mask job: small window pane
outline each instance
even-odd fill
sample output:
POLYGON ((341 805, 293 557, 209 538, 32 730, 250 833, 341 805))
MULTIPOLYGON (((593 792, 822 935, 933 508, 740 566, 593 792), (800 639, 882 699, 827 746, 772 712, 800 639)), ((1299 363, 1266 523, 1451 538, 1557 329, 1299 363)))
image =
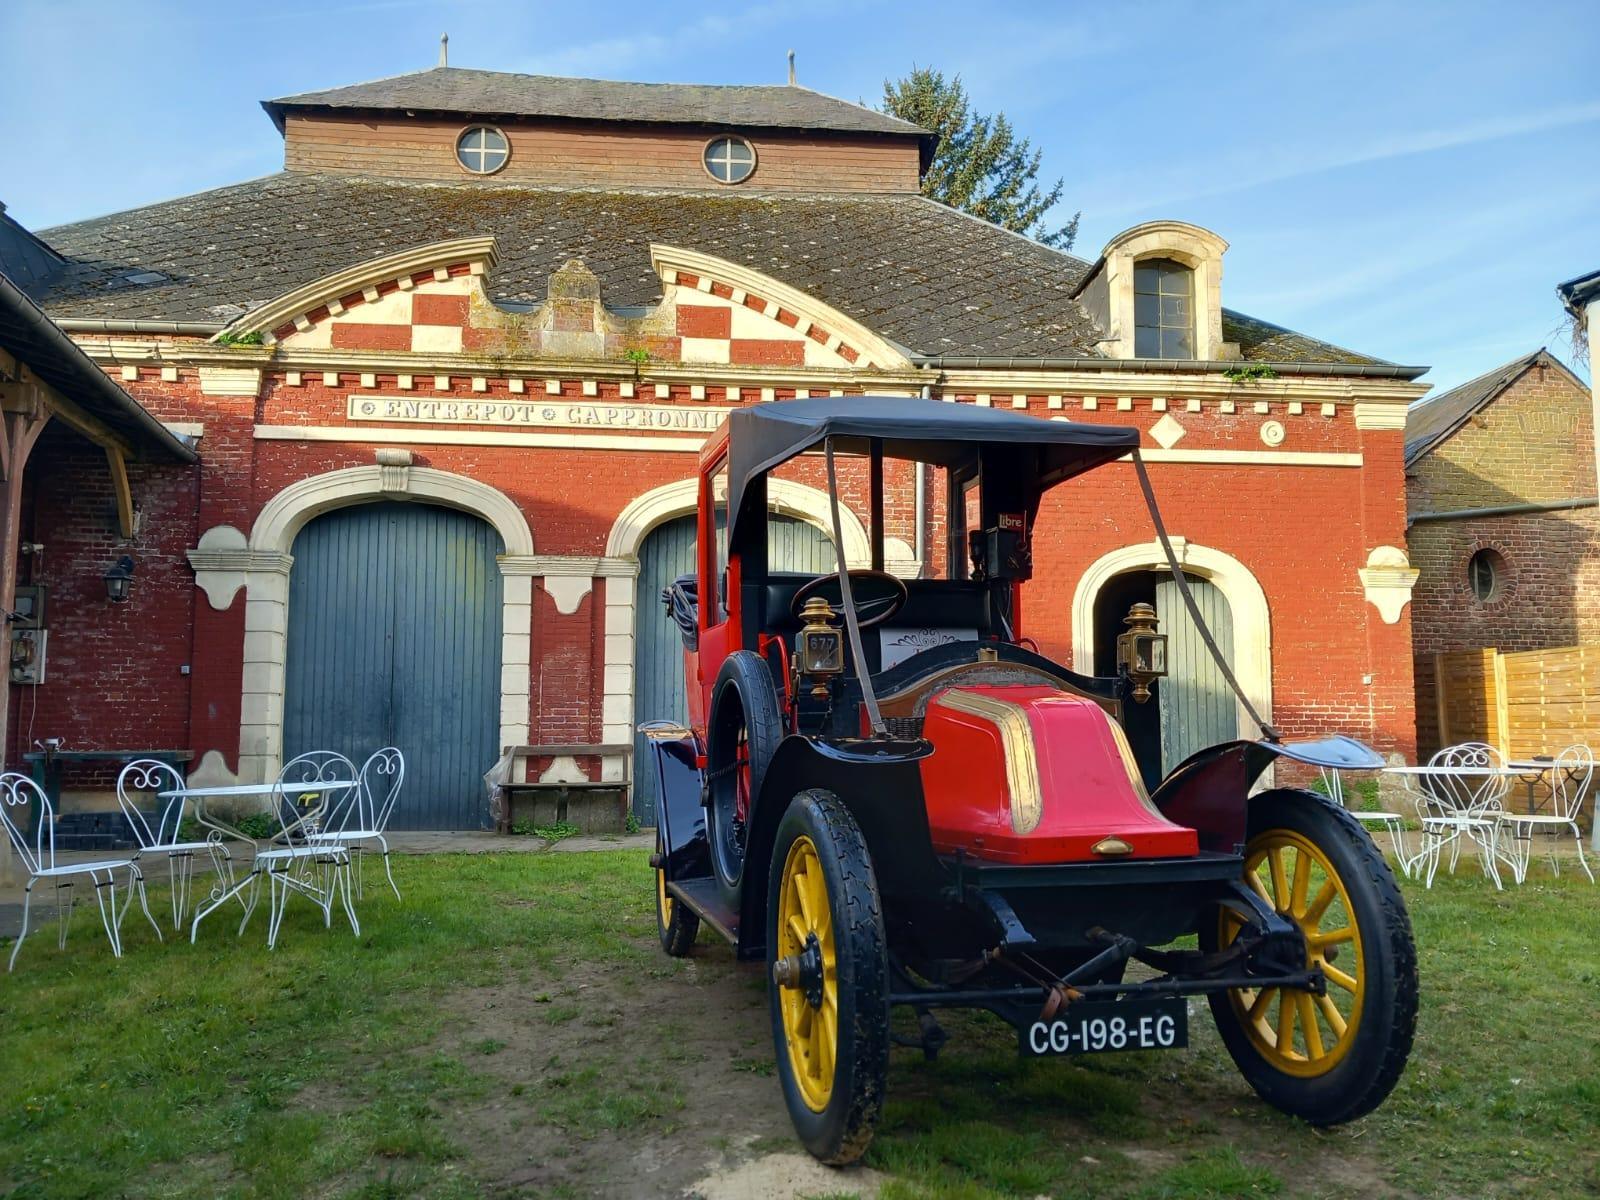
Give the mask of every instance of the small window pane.
POLYGON ((1167 259, 1148 259, 1134 265, 1135 353, 1136 357, 1185 359, 1193 357, 1194 338, 1193 271, 1183 264, 1167 259))
POLYGON ((477 126, 463 131, 456 141, 456 156, 459 164, 469 172, 477 174, 489 174, 501 168, 509 159, 509 142, 502 132, 491 127, 477 126))
POLYGON ((755 151, 748 142, 739 138, 726 137, 715 139, 706 145, 703 161, 708 173, 718 182, 732 184, 741 182, 753 173, 756 163, 755 151))

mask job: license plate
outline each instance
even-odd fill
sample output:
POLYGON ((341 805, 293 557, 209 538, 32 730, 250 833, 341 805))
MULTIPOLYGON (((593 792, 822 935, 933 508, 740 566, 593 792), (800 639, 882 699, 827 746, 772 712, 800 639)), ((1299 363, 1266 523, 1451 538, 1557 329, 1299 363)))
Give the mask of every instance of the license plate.
POLYGON ((1069 1005, 1049 1021, 1034 1021, 1019 1029, 1020 1051, 1024 1056, 1044 1056, 1117 1051, 1179 1048, 1187 1045, 1187 1003, 1182 997, 1101 1001, 1082 1000, 1069 1005))

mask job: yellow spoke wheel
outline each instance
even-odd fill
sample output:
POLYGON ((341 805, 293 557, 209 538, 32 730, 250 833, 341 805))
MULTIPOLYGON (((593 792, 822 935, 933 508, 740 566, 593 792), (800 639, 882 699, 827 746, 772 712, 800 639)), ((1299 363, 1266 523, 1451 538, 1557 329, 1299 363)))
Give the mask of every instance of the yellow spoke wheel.
POLYGON ((889 971, 881 902, 867 843, 848 806, 830 791, 811 788, 794 796, 779 819, 772 846, 766 900, 766 948, 770 971, 769 1003, 775 1055, 786 1106, 802 1144, 821 1161, 839 1166, 860 1159, 871 1139, 885 1090, 889 1042, 889 971))
MULTIPOLYGON (((1385 859, 1355 817, 1323 796, 1292 789, 1272 789, 1249 798, 1242 881, 1257 897, 1296 927, 1303 939, 1306 965, 1322 972, 1325 995, 1302 988, 1257 987, 1212 994, 1208 1001, 1222 1041, 1246 1080, 1262 1098, 1284 1112, 1323 1127, 1352 1120, 1373 1110, 1391 1092, 1406 1066, 1414 1036, 1418 999, 1416 952, 1404 899, 1385 859)), ((1239 936, 1245 920, 1220 906, 1200 922, 1200 948, 1210 951, 1229 945, 1239 936)))
MULTIPOLYGON (((695 942, 699 928, 699 918, 693 911, 678 901, 668 889, 665 870, 654 869, 659 940, 667 955, 678 957, 687 955, 695 942)), ((664 855, 663 844, 658 834, 656 846, 658 856, 664 855)))
POLYGON ((780 896, 778 958, 803 964, 801 977, 779 990, 783 1024, 791 1071, 805 1103, 814 1112, 824 1112, 831 1097, 834 1073, 838 1055, 838 966, 832 917, 825 878, 816 845, 804 834, 791 844, 783 866, 780 896))
MULTIPOLYGON (((1229 995, 1236 1014, 1257 1052, 1275 1068, 1288 1074, 1306 1077, 1322 1075, 1339 1064, 1356 1041, 1366 1000, 1362 940, 1346 885, 1326 853, 1302 833, 1282 828, 1265 830, 1251 838, 1246 849, 1245 880, 1273 909, 1296 924, 1306 939, 1309 966, 1321 968, 1327 981, 1326 995, 1317 996, 1308 991, 1282 988, 1238 989, 1229 995)), ((1240 918, 1224 909, 1220 942, 1230 944, 1240 928, 1240 918)))

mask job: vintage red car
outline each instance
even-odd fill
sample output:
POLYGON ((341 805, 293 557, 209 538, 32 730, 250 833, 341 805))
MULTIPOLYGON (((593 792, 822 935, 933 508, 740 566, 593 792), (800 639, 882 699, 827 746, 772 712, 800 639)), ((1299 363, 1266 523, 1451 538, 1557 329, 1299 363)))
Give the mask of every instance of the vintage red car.
POLYGON ((1025 1056, 1185 1046, 1189 996, 1204 996, 1236 1065, 1267 1102, 1317 1125, 1347 1121, 1375 1108, 1393 1088, 1409 1056, 1417 1007, 1417 968, 1408 914, 1386 860, 1354 817, 1314 791, 1254 786, 1280 757, 1336 770, 1380 766, 1376 753, 1347 737, 1285 743, 1273 732, 1200 751, 1148 787, 1121 724, 1163 672, 1164 641, 1149 610, 1131 613, 1115 677, 1084 677, 1037 653, 1024 632, 1018 587, 1031 573, 1030 533, 1045 490, 1131 454, 1162 541, 1166 539, 1131 428, 1080 424, 926 399, 850 397, 772 402, 733 411, 700 455, 698 569, 663 593, 684 640, 690 727, 653 731, 660 790, 655 868, 660 939, 669 955, 688 954, 702 922, 767 967, 778 1077, 800 1141, 824 1162, 849 1163, 867 1148, 885 1091, 892 1005, 914 1010, 924 1052, 935 1054, 945 1039, 934 1013, 953 1006, 986 1009, 1012 1024, 1025 1056), (768 570, 768 476, 801 459, 828 477, 836 547, 843 547, 838 498, 842 459, 871 506, 872 566, 813 577, 768 570), (945 483, 949 578, 900 579, 884 571, 884 464, 897 458, 933 465, 945 483))

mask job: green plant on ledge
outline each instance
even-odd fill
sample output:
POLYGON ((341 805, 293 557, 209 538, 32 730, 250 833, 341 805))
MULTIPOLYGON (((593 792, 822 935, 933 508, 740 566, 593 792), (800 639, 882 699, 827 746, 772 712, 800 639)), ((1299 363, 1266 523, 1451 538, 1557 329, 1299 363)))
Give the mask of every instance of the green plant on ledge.
POLYGON ((644 348, 634 347, 623 351, 623 357, 637 368, 642 368, 648 365, 651 360, 650 352, 644 348))
POLYGON ((248 333, 238 334, 223 332, 215 337, 215 344, 230 347, 247 347, 262 346, 264 337, 260 331, 253 331, 248 333))
POLYGON ((1248 384, 1278 378, 1277 373, 1270 364, 1263 363, 1252 363, 1231 368, 1224 373, 1225 377, 1232 382, 1242 384, 1248 384))

